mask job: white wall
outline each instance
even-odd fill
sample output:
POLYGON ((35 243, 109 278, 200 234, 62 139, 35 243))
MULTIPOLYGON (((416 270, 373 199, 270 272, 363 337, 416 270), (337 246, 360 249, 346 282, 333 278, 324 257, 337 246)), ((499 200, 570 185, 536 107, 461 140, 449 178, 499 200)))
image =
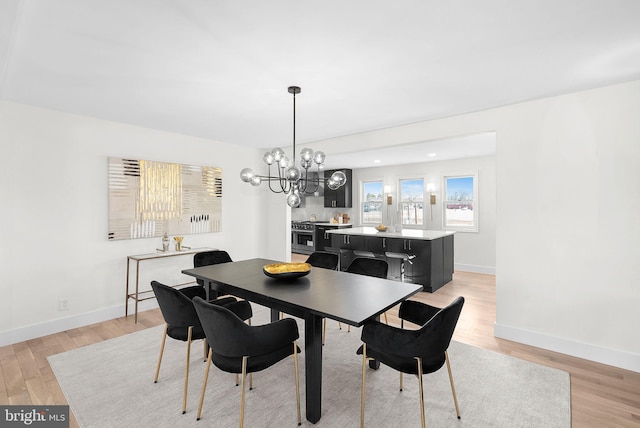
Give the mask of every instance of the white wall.
MULTIPOLYGON (((496 177, 497 187, 496 251, 497 311, 495 335, 640 372, 640 293, 636 243, 640 240, 638 188, 640 184, 640 81, 468 114, 317 142, 313 147, 333 154, 489 131, 497 133, 496 177)), ((286 247, 288 239, 285 225, 272 232, 267 223, 288 216, 260 189, 254 189, 235 179, 245 162, 251 155, 260 160, 260 152, 208 141, 0 102, 0 166, 3 236, 0 275, 0 344, 41 331, 65 317, 56 310, 59 297, 70 297, 71 309, 64 316, 75 315, 77 321, 99 318, 90 314, 122 310, 125 256, 148 251, 157 244, 146 240, 106 242, 106 157, 112 155, 222 166, 226 195, 236 193, 243 198, 223 199, 224 232, 194 237, 192 244, 227 248, 235 259, 267 255, 286 247), (261 240, 259 233, 267 234, 271 239, 261 240)))
MULTIPOLYGON (((240 181, 239 173, 248 159, 262 159, 259 151, 221 143, 0 101, 0 155, 2 247, 0 277, 0 346, 44 334, 124 315, 126 255, 154 252, 160 244, 160 238, 107 241, 107 156, 118 156, 190 164, 220 166, 223 171, 223 232, 185 236, 185 245, 194 247, 205 246, 226 249, 235 260, 256 257, 277 257, 284 253, 285 239, 283 232, 268 240, 263 239, 267 223, 283 212, 271 214, 263 209, 267 199, 264 189, 260 192, 240 181), (58 311, 59 298, 69 298, 69 311, 58 311)), ((141 283, 147 286, 152 278, 171 283, 181 277, 180 268, 190 267, 190 256, 177 263, 149 262, 142 270, 141 283)))
POLYGON ((496 175, 497 185, 496 257, 497 316, 495 330, 497 336, 640 372, 640 309, 640 267, 637 244, 640 240, 640 197, 640 81, 539 100, 485 111, 316 142, 313 147, 329 153, 342 153, 441 138, 492 131, 497 133, 496 175))
MULTIPOLYGON (((393 206, 397 206, 398 179, 423 178, 425 185, 432 182, 436 187, 436 203, 432 208, 433 220, 431 220, 429 203, 425 204, 425 215, 426 223, 423 229, 443 230, 443 175, 478 173, 478 203, 477 203, 479 223, 478 232, 459 232, 454 235, 454 261, 456 270, 495 274, 496 254, 496 156, 491 156, 478 157, 400 165, 357 169, 353 171, 353 186, 354 201, 353 218, 359 223, 359 207, 361 183, 365 181, 382 180, 393 189, 393 206)), ((392 224, 385 217, 385 224, 392 224)))

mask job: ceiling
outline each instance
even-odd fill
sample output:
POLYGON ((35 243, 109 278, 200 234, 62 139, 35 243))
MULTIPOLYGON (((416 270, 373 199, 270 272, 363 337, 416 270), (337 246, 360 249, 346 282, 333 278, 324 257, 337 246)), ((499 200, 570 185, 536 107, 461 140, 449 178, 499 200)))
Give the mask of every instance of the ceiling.
MULTIPOLYGON (((211 0, 4 0, 0 2, 0 99, 261 149, 292 144, 292 99, 286 88, 294 84, 303 88, 296 100, 297 144, 486 109, 575 91, 640 79, 640 0, 460 0, 456 1, 408 0, 397 2, 374 0, 326 0, 319 2, 292 0, 215 1, 211 0)), ((416 142, 397 142, 412 150, 410 159, 415 160, 416 142)), ((439 142, 441 153, 457 145, 439 142)))

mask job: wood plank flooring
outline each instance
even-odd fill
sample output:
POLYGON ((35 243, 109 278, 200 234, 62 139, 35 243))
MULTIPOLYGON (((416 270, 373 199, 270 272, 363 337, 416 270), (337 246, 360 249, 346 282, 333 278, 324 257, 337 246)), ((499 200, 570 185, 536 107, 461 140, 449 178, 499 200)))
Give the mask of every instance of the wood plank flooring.
MULTIPOLYGON (((495 338, 492 333, 495 320, 495 276, 456 271, 452 282, 433 293, 419 293, 414 299, 438 306, 444 306, 460 294, 467 299, 454 336, 454 340, 570 372, 571 378, 572 427, 640 427, 640 374, 533 347, 495 338)), ((95 343, 161 324, 163 320, 158 309, 138 313, 138 324, 134 324, 132 316, 115 319, 31 340, 0 348, 0 404, 67 404, 63 393, 47 361, 47 356, 95 343)), ((397 310, 392 309, 388 313, 390 322, 397 323, 397 310)), ((72 414, 70 427, 78 427, 76 419, 72 414)), ((294 255, 293 261, 306 260, 306 256, 294 255)), ((338 328, 334 323, 329 323, 328 328, 338 328)))

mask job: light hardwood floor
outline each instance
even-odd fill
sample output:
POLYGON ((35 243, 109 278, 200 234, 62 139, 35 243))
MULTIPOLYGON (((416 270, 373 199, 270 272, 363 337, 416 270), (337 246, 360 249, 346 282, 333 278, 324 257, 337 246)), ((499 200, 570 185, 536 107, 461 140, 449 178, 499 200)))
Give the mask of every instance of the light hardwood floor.
MULTIPOLYGON (((459 295, 464 296, 466 301, 454 336, 455 340, 569 372, 571 380, 572 427, 640 427, 640 374, 500 339, 493 337, 493 325, 495 321, 495 276, 456 271, 453 281, 434 293, 419 293, 415 299, 437 306, 443 306, 459 295)), ((161 324, 163 320, 158 308, 139 313, 138 324, 133 324, 133 317, 120 318, 51 335, 0 348, 0 404, 66 404, 66 400, 48 363, 47 356, 105 340, 161 324)), ((397 322, 397 310, 388 311, 389 322, 397 322)), ((71 414, 71 427, 78 427, 75 417, 71 414)), ((295 256, 292 261, 297 261, 301 257, 295 256)))

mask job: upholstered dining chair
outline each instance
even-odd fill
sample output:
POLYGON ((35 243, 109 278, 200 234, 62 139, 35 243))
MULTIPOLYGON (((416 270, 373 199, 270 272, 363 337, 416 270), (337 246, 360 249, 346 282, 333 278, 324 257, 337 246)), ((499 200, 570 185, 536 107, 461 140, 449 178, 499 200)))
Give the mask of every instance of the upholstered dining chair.
POLYGON ((263 370, 292 355, 294 359, 298 425, 301 425, 299 382, 298 369, 298 355, 301 351, 297 344, 299 334, 296 321, 291 318, 286 318, 267 324, 256 326, 247 325, 235 314, 225 307, 209 303, 198 297, 192 299, 196 311, 201 321, 209 347, 207 363, 196 420, 200 419, 211 362, 222 371, 241 375, 242 383, 240 410, 240 428, 244 425, 245 386, 247 374, 263 370))
POLYGON ((322 251, 316 251, 309 255, 306 262, 315 267, 327 269, 336 270, 338 266, 339 260, 339 255, 335 253, 326 252, 322 251))
MULTIPOLYGON (((388 272, 388 263, 384 260, 375 258, 363 257, 356 257, 349 265, 346 270, 346 272, 375 277, 386 279, 388 272)), ((386 311, 384 314, 385 321, 388 325, 388 322, 386 311)))
POLYGON ((384 260, 375 258, 361 257, 356 257, 349 265, 346 270, 348 272, 382 278, 387 278, 388 268, 388 263, 384 260))
MULTIPOLYGON (((152 280, 151 285, 163 316, 165 324, 154 382, 157 383, 167 336, 174 339, 187 342, 186 370, 185 376, 182 414, 186 411, 191 342, 194 340, 205 339, 205 334, 191 299, 196 297, 205 298, 205 290, 199 285, 177 289, 152 280)), ((252 309, 250 303, 246 301, 238 301, 232 297, 225 297, 211 301, 216 305, 223 305, 233 312, 242 320, 249 320, 252 316, 252 309)), ((205 359, 207 346, 205 341, 205 359)))
MULTIPOLYGON (((315 251, 307 258, 306 262, 315 267, 334 270, 337 270, 339 263, 339 255, 335 253, 326 252, 320 251, 315 251)), ((327 321, 324 317, 323 324, 323 328, 322 343, 324 346, 326 334, 326 327, 327 321)), ((342 323, 338 322, 339 329, 341 329, 341 324, 342 323)))
MULTIPOLYGON (((231 262, 233 261, 230 256, 226 251, 222 250, 211 250, 209 251, 205 251, 194 254, 193 263, 195 268, 205 266, 231 262)), ((204 286, 203 280, 197 278, 197 282, 200 286, 204 286)))
POLYGON ((438 370, 446 363, 457 416, 460 420, 460 413, 448 353, 448 349, 464 303, 464 298, 460 296, 455 299, 447 306, 443 308, 434 307, 420 302, 408 300, 401 303, 399 311, 399 316, 402 323, 401 328, 386 325, 376 321, 366 323, 363 327, 361 337, 363 344, 356 352, 362 355, 361 427, 364 427, 364 416, 366 373, 366 360, 374 359, 400 372, 400 391, 402 391, 402 373, 417 375, 419 386, 420 404, 422 427, 425 428, 425 418, 423 384, 423 374, 433 373, 438 370), (421 327, 418 329, 404 329, 404 320, 421 327))

